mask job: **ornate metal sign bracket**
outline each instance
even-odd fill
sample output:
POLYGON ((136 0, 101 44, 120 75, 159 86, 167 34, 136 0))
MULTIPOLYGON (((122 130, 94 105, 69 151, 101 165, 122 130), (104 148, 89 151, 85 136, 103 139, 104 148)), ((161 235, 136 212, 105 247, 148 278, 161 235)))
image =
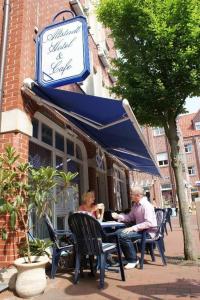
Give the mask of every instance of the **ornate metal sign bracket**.
MULTIPOLYGON (((59 12, 53 17, 52 22, 53 23, 54 23, 57 17, 63 14, 67 13, 71 14, 74 19, 75 15, 71 10, 63 10, 59 12)), ((63 15, 63 21, 67 20, 65 19, 63 15)))

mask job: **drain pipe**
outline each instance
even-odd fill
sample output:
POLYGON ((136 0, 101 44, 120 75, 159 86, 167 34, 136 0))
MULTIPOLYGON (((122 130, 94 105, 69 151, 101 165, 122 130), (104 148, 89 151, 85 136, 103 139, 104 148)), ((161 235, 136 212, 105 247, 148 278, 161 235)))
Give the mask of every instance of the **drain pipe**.
POLYGON ((9 20, 10 14, 10 0, 4 0, 3 13, 2 35, 1 42, 0 64, 0 134, 1 132, 2 115, 2 111, 3 93, 4 78, 5 68, 6 58, 6 54, 8 39, 9 20))

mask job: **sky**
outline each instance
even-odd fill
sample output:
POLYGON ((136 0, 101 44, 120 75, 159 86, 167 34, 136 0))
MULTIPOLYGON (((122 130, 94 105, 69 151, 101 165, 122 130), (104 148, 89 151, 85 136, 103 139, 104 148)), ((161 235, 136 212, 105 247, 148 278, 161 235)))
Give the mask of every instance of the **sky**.
POLYGON ((186 101, 186 107, 189 113, 193 113, 198 111, 200 108, 200 97, 194 97, 192 98, 187 98, 186 101))

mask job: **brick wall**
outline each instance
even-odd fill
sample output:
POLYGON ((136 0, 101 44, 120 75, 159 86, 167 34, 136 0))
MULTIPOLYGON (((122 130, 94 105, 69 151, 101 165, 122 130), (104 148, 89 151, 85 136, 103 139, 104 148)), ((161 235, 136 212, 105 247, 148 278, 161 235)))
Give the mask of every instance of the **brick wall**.
MULTIPOLYGON (((29 77, 33 79, 35 78, 35 54, 36 46, 35 42, 36 36, 35 29, 38 28, 39 32, 46 26, 51 24, 53 16, 63 9, 71 9, 69 1, 63 0, 10 0, 11 7, 10 16, 8 44, 5 73, 3 103, 3 111, 8 111, 17 108, 27 113, 31 119, 37 107, 25 98, 21 92, 22 85, 25 78, 29 77)), ((0 134, 0 153, 2 153, 7 145, 14 145, 23 162, 28 160, 28 152, 29 138, 27 135, 17 132, 10 132, 8 133, 0 134)), ((0 266, 9 265, 17 255, 17 248, 13 247, 13 243, 9 240, 5 242, 0 239, 0 266)), ((98 56, 97 46, 94 41, 91 35, 89 33, 89 44, 94 65, 97 70, 102 73, 102 77, 105 84, 110 86, 111 82, 106 70, 102 65, 98 56)), ((94 188, 96 184, 96 174, 94 168, 89 168, 89 174, 90 188, 94 188)), ((93 158, 95 151, 95 146, 86 142, 83 137, 88 153, 88 157, 93 158)), ((82 92, 78 84, 72 84, 61 88, 75 92, 82 92)), ((2 14, 3 0, 0 0, 0 29, 2 24, 2 14)), ((109 51, 112 56, 114 55, 114 51, 112 42, 109 38, 109 51)), ((83 5, 87 5, 87 1, 85 0, 80 1, 83 5)), ((14 242, 17 246, 19 243, 13 235, 14 242)), ((61 15, 60 20, 63 19, 61 15)))

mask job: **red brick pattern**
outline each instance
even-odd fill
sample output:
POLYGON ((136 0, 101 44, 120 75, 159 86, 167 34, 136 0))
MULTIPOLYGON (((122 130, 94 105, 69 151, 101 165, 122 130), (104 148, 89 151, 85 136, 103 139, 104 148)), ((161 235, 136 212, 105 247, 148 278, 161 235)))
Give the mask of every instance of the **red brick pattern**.
MULTIPOLYGON (((36 36, 35 29, 38 28, 39 32, 46 26, 51 24, 53 16, 63 9, 71 9, 69 1, 61 0, 33 0, 10 0, 11 7, 10 16, 8 44, 5 73, 3 103, 3 111, 8 111, 17 108, 26 112, 31 119, 38 108, 25 98, 21 91, 22 84, 25 78, 29 77, 33 79, 35 78, 35 57, 36 43, 35 45, 36 36)), ((9 133, 0 134, 0 153, 2 153, 7 145, 14 145, 23 162, 28 160, 28 149, 29 137, 19 132, 11 132, 9 133)), ((107 71, 102 65, 98 56, 97 46, 94 41, 91 35, 89 35, 89 44, 95 68, 102 73, 102 77, 105 84, 107 86, 111 84, 107 71)), ((16 254, 9 250, 14 246, 6 244, 8 255, 4 261, 2 253, 0 255, 0 264, 11 262, 16 254)), ((88 158, 93 158, 96 153, 95 147, 89 143, 82 137, 86 146, 88 153, 88 158)), ((92 189, 96 184, 96 175, 93 169, 89 168, 89 174, 90 184, 92 189)), ((72 84, 61 88, 75 92, 82 92, 82 91, 78 84, 72 84)), ((110 50, 110 54, 112 58, 115 53, 111 38, 108 42, 110 50)), ((2 24, 2 9, 4 0, 0 0, 0 27, 2 24)), ((87 0, 81 0, 82 5, 87 5, 87 0)), ((62 16, 56 20, 62 20, 62 16)))

